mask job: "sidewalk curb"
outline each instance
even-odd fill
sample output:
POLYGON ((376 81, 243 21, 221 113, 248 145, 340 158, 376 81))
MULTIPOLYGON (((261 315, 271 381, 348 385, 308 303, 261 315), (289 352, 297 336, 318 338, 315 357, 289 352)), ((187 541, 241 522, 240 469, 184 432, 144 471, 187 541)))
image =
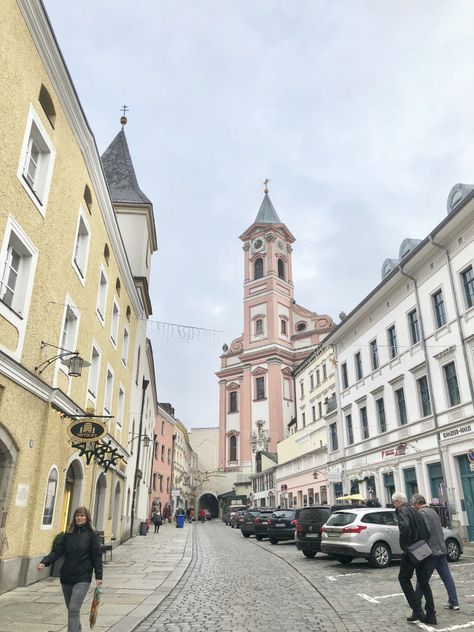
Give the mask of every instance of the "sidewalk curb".
POLYGON ((188 529, 185 548, 181 559, 176 567, 159 587, 152 593, 138 606, 127 615, 108 629, 107 632, 133 632, 161 603, 171 592, 176 586, 183 576, 192 560, 193 554, 193 529, 188 529))

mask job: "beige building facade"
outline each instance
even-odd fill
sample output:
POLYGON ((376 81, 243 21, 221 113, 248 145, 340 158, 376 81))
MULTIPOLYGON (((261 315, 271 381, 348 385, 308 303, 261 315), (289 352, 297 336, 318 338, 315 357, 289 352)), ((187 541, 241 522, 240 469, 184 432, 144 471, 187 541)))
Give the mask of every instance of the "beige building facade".
POLYGON ((130 266, 95 143, 41 2, 7 0, 3 3, 0 33, 5 59, 0 68, 0 87, 2 166, 0 174, 0 433, 0 592, 37 580, 36 564, 51 546, 55 534, 69 524, 74 508, 83 504, 91 508, 96 525, 108 540, 120 540, 125 509, 126 465, 129 458, 129 418, 131 411, 131 395, 137 369, 136 347, 146 347, 138 338, 138 324, 148 317, 141 292, 130 266), (106 422, 107 459, 113 449, 118 460, 106 470, 93 457, 89 463, 71 444, 68 427, 73 419, 87 414, 99 416, 106 422), (80 372, 70 361, 80 358, 87 363, 80 372))

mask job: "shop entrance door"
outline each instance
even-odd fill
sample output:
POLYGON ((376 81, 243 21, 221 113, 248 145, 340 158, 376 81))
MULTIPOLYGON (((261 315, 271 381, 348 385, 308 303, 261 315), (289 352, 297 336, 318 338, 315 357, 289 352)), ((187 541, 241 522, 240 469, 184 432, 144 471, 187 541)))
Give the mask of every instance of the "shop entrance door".
POLYGON ((469 541, 474 541, 474 471, 472 471, 466 455, 458 457, 464 500, 464 510, 466 511, 468 519, 467 536, 469 541))

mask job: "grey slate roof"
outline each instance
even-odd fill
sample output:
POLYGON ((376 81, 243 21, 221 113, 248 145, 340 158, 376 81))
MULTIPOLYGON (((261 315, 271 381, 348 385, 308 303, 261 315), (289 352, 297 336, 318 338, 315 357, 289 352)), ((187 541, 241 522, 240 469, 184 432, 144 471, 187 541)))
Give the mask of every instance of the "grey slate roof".
POLYGON ((277 214, 269 197, 267 193, 265 193, 262 203, 256 218, 255 223, 259 224, 263 223, 268 224, 280 224, 282 223, 277 214))
POLYGON ((120 203, 153 204, 141 190, 138 183, 129 150, 124 130, 122 129, 113 140, 109 146, 102 155, 101 160, 113 203, 120 203))

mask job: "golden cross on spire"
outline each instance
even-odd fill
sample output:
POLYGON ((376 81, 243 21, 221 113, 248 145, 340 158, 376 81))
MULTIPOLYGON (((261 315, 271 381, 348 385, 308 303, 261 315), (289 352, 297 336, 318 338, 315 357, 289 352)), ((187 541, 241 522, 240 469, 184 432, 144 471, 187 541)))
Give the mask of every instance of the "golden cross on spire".
POLYGON ((121 117, 120 122, 122 126, 122 130, 127 121, 126 112, 130 110, 129 109, 126 105, 123 105, 120 109, 123 113, 123 115, 121 117))
POLYGON ((267 194, 268 194, 269 190, 268 192, 268 184, 270 180, 267 177, 263 183, 265 187, 264 189, 264 193, 267 194))

